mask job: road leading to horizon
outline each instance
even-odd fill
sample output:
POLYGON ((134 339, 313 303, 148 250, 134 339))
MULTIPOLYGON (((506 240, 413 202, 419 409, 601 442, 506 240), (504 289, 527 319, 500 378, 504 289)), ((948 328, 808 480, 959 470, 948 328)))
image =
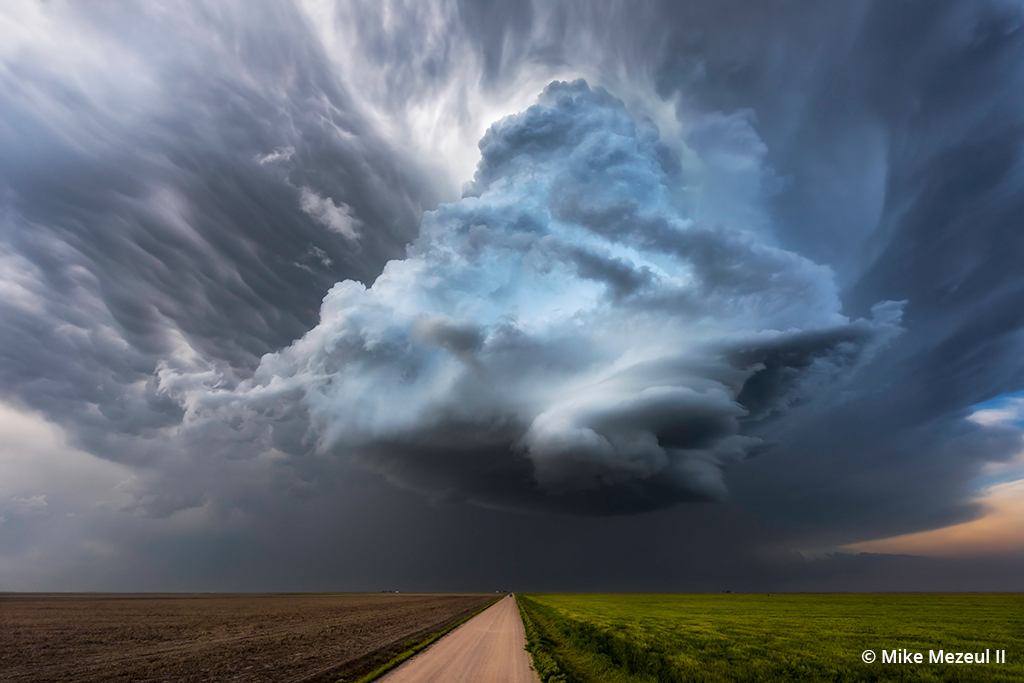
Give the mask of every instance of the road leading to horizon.
POLYGON ((513 596, 507 596, 442 638, 425 650, 379 680, 384 683, 540 683, 537 675, 531 667, 530 655, 525 651, 525 631, 513 596))

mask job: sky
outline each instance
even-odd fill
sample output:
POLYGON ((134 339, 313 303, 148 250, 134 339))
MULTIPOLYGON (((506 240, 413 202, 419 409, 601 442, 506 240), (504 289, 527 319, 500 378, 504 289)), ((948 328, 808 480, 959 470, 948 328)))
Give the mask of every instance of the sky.
POLYGON ((1020 1, 696 0, 633 3, 614 0, 291 0, 108 2, 8 0, 0 12, 0 590, 79 591, 483 590, 660 591, 1024 590, 1024 24, 1020 1))

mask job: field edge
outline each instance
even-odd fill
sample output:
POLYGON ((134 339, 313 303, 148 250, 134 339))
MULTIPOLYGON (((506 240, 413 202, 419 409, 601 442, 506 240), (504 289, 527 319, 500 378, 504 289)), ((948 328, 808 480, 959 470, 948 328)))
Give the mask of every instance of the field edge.
POLYGON ((552 648, 553 643, 545 634, 531 614, 529 608, 525 603, 529 600, 517 593, 515 598, 524 627, 526 638, 526 650, 530 653, 533 667, 542 683, 567 683, 566 675, 561 670, 552 648))

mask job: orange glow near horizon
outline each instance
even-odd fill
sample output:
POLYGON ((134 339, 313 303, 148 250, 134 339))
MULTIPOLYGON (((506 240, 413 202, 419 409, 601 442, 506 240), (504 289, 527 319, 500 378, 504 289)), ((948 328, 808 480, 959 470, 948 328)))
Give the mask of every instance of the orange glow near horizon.
POLYGON ((953 557, 999 555, 1024 555, 1024 479, 991 486, 979 500, 987 510, 985 515, 972 521, 948 527, 855 544, 847 547, 860 552, 903 554, 942 557, 953 557))

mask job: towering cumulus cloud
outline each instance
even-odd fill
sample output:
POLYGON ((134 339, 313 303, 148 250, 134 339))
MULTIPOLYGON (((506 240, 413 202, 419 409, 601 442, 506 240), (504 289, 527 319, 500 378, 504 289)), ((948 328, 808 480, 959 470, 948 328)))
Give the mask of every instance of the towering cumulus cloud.
POLYGON ((323 301, 320 324, 287 348, 265 356, 252 377, 235 383, 214 371, 192 372, 164 365, 160 385, 186 407, 185 431, 209 436, 228 424, 252 425, 269 447, 296 457, 312 451, 348 457, 422 492, 492 505, 599 513, 631 512, 689 500, 718 500, 727 495, 722 470, 760 447, 752 426, 781 415, 794 403, 829 394, 899 330, 900 304, 876 304, 871 321, 843 317, 831 270, 772 244, 763 227, 704 221, 699 210, 701 185, 713 177, 690 150, 674 151, 661 142, 655 126, 635 120, 618 99, 581 81, 551 83, 534 106, 492 126, 480 143, 482 160, 462 199, 425 214, 419 236, 403 259, 390 261, 370 288, 349 279, 334 286, 323 301))

